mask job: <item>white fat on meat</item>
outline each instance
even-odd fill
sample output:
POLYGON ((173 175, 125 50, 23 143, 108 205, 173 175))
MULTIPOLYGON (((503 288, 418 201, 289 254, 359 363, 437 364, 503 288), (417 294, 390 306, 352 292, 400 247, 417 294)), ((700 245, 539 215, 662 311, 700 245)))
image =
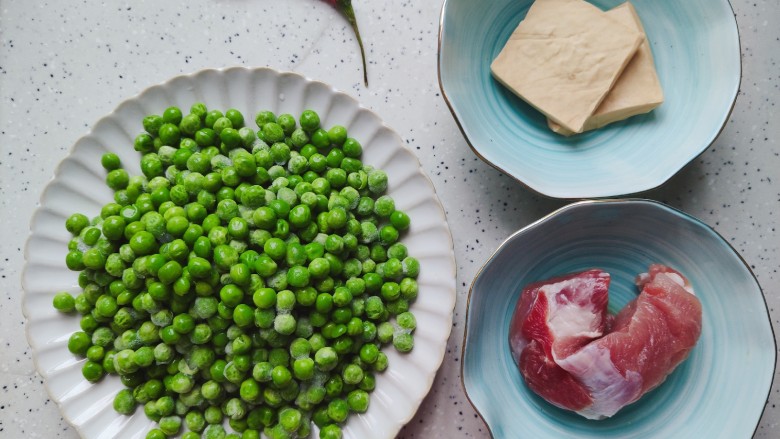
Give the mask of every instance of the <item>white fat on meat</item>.
POLYGON ((696 295, 692 287, 683 277, 676 273, 670 272, 666 272, 664 273, 660 273, 655 276, 663 275, 667 277, 677 284, 683 287, 689 294, 696 295))
POLYGON ((612 416, 623 407, 641 396, 642 386, 642 378, 639 373, 632 371, 627 371, 625 377, 620 373, 612 361, 609 350, 595 343, 590 343, 575 353, 564 358, 555 358, 555 363, 578 379, 583 385, 589 389, 593 404, 577 413, 589 419, 602 419, 612 416))
POLYGON ((590 292, 588 288, 575 288, 582 285, 582 279, 572 279, 540 287, 539 293, 546 295, 548 305, 547 324, 555 340, 560 340, 573 337, 597 338, 603 335, 601 324, 603 319, 601 311, 590 299, 590 292), (573 289, 578 295, 571 300, 561 293, 565 289, 573 289))
POLYGON ((647 272, 639 274, 636 278, 636 284, 641 290, 645 284, 652 282, 655 277, 660 276, 664 276, 681 286, 684 290, 693 295, 696 295, 692 286, 687 279, 675 272, 671 271, 660 271, 652 274, 647 272))
MULTIPOLYGON (((618 371, 611 359, 609 350, 595 343, 590 343, 572 354, 562 358, 558 356, 553 348, 553 359, 562 368, 578 379, 589 390, 593 404, 577 413, 589 419, 602 419, 613 415, 623 407, 640 396, 642 387, 642 377, 636 372, 628 371, 625 377, 618 371)), ((572 279, 541 287, 539 291, 546 296, 548 304, 547 324, 555 340, 575 337, 579 338, 596 339, 603 335, 603 313, 592 300, 591 288, 577 288, 575 284, 582 287, 582 279, 572 279), (575 293, 570 299, 560 293, 566 289, 575 293)))
POLYGON ((528 340, 523 336, 521 331, 517 331, 517 332, 510 335, 510 351, 516 364, 519 364, 520 360, 520 356, 528 344, 528 340))

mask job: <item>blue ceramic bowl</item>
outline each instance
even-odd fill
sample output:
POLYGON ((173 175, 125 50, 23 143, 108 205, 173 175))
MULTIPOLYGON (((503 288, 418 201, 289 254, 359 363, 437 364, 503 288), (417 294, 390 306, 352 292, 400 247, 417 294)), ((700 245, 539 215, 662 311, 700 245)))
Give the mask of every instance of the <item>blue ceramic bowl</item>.
MULTIPOLYGON (((489 67, 529 8, 533 0, 446 0, 442 10, 439 39, 439 82, 446 100, 466 139, 479 157, 539 193, 556 198, 597 198, 637 193, 660 186, 701 153, 715 140, 728 118, 740 85, 741 69, 739 37, 733 12, 728 0, 636 0, 632 2, 641 18, 654 55, 657 70, 666 101, 652 112, 615 123, 601 129, 567 138, 549 131, 544 116, 492 78, 489 67)), ((605 11, 623 0, 590 0, 605 11)))
POLYGON ((759 285, 747 265, 730 245, 712 229, 697 219, 658 202, 638 200, 588 201, 571 204, 513 234, 497 250, 474 279, 469 296, 462 366, 463 383, 469 399, 484 419, 494 438, 682 438, 749 438, 753 434, 765 406, 775 370, 776 346, 765 300, 759 285), (613 276, 610 291, 610 311, 618 310, 636 295, 633 279, 655 261, 677 269, 689 278, 702 304, 703 326, 700 339, 688 358, 660 386, 606 420, 592 421, 549 404, 527 388, 511 356, 508 339, 510 321, 522 287, 531 282, 592 267, 603 268, 613 276))

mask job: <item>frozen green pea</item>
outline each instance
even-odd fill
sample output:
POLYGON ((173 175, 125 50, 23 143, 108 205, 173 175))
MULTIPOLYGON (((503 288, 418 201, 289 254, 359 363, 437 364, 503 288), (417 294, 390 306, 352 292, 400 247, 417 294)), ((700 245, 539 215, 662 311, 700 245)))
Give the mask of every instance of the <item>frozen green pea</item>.
POLYGON ((70 293, 66 292, 60 292, 55 295, 53 299, 53 304, 54 308, 61 312, 65 313, 69 313, 75 311, 75 299, 70 293))
POLYGON ((387 174, 381 170, 375 169, 368 173, 368 186, 371 193, 375 194, 379 194, 384 192, 387 190, 388 182, 387 174))
POLYGON ((391 323, 387 322, 383 322, 377 326, 377 339, 382 343, 387 343, 393 340, 395 329, 391 323))
POLYGON ((413 349, 414 343, 413 337, 411 334, 404 332, 396 332, 393 336, 393 344, 396 349, 400 352, 409 352, 413 349))

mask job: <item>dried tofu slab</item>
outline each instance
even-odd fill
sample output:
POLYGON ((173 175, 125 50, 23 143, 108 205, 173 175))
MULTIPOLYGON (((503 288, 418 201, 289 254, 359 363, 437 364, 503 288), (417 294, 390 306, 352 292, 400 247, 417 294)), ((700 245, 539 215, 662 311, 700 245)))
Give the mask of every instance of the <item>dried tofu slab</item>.
POLYGON ((552 120, 571 132, 581 132, 587 119, 596 109, 607 94, 643 40, 642 34, 608 17, 598 8, 582 0, 537 0, 530 8, 526 17, 518 26, 507 43, 490 67, 494 77, 531 105, 539 110, 552 120))
MULTIPOLYGON (((660 105, 664 100, 663 90, 657 75, 651 49, 646 37, 634 56, 624 70, 611 90, 599 106, 594 114, 589 117, 584 126, 584 131, 596 129, 606 125, 635 115, 647 113, 660 105)), ((644 35, 644 29, 634 7, 627 1, 604 14, 618 21, 628 27, 632 27, 644 35)), ((548 124, 553 131, 565 135, 575 134, 548 119, 548 124)))

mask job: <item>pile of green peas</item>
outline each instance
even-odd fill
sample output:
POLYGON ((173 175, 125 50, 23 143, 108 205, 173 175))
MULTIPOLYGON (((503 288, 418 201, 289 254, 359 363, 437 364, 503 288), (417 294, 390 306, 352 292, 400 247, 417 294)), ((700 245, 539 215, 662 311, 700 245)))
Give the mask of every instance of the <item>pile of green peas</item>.
POLYGON ((95 383, 108 374, 118 374, 125 387, 114 398, 115 411, 129 416, 139 407, 158 425, 146 435, 150 439, 180 435, 184 438, 259 438, 261 432, 271 439, 309 437, 314 422, 322 439, 341 438, 341 427, 352 413, 366 412, 376 375, 389 367, 383 348, 391 344, 402 353, 413 349, 416 320, 408 308, 417 296, 419 263, 398 239, 409 227, 409 217, 386 195, 387 173, 361 163, 362 145, 341 126, 322 129, 318 113, 306 109, 297 120, 291 115, 260 111, 255 118, 258 130, 245 126, 243 114, 232 108, 223 113, 196 102, 185 116, 177 106, 143 119, 144 132, 135 137, 134 149, 141 153, 141 175, 130 176, 115 153, 105 153, 101 160, 115 198, 92 220, 80 212, 69 216, 64 226, 73 235, 65 261, 69 269, 79 272, 80 293, 75 297, 67 292, 56 293, 52 304, 60 312, 81 314, 80 329, 69 337, 68 350, 84 358, 83 377, 95 383))

